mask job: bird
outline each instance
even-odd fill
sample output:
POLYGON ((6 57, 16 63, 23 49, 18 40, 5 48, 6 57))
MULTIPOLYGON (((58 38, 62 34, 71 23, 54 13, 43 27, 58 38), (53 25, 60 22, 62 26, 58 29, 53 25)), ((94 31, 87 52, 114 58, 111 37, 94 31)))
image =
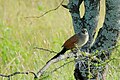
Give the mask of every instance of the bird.
POLYGON ((77 44, 78 48, 80 48, 84 45, 86 44, 89 39, 89 35, 87 29, 86 28, 82 28, 80 32, 76 34, 75 34, 67 40, 66 40, 62 46, 63 48, 60 52, 48 61, 48 62, 56 58, 61 55, 63 55, 66 51, 71 50, 72 50, 77 47, 76 46, 77 44))

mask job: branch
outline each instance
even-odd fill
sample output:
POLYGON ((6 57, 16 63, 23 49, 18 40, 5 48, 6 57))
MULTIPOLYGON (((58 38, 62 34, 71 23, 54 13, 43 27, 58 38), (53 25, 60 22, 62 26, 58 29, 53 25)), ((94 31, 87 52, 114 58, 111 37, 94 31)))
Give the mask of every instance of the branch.
POLYGON ((32 74, 34 75, 34 78, 37 78, 37 76, 34 72, 30 71, 26 71, 28 72, 15 72, 11 74, 8 75, 0 74, 1 77, 5 77, 9 79, 7 80, 10 80, 10 77, 20 74, 27 74, 27 75, 31 73, 32 74))
POLYGON ((52 60, 47 62, 42 68, 43 69, 40 69, 37 73, 38 78, 39 77, 42 76, 43 73, 48 69, 51 64, 57 62, 61 60, 75 56, 77 55, 74 55, 74 54, 70 52, 70 53, 64 55, 60 55, 60 56, 54 59, 52 59, 52 60), (70 57, 70 55, 71 55, 71 56, 70 57))
POLYGON ((36 47, 33 49, 37 49, 45 51, 52 53, 58 53, 56 52, 55 51, 43 48, 36 47))
POLYGON ((24 17, 27 18, 40 18, 51 12, 56 10, 61 6, 64 1, 64 0, 61 1, 61 2, 56 8, 52 9, 49 10, 42 14, 43 15, 38 16, 34 16, 24 17))
POLYGON ((49 67, 52 63, 55 63, 62 60, 75 57, 78 56, 76 57, 82 56, 82 59, 80 60, 86 59, 84 58, 91 57, 89 54, 85 54, 84 52, 79 53, 81 52, 79 52, 75 54, 71 52, 68 53, 63 55, 61 55, 56 58, 49 61, 37 72, 37 76, 39 77, 43 75, 43 74, 49 67), (86 56, 87 56, 88 57, 86 57, 86 56))

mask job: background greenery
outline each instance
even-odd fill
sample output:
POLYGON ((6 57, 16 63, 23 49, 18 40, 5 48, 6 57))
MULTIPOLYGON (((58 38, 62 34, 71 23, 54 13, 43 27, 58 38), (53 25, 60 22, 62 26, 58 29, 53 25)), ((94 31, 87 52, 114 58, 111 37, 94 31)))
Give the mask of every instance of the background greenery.
MULTIPOLYGON (((0 73, 3 74, 10 74, 17 71, 26 71, 30 70, 36 72, 56 53, 51 53, 34 49, 34 47, 41 47, 53 50, 58 52, 61 50, 61 46, 65 40, 69 37, 74 33, 72 25, 72 20, 69 11, 61 7, 55 11, 51 12, 40 18, 27 18, 25 17, 33 16, 37 16, 41 15, 45 12, 58 6, 60 2, 60 0, 10 0, 0 0, 0 73)), ((73 71, 74 73, 74 63, 71 63, 59 69, 49 76, 50 77, 45 78, 45 80, 74 80, 73 71)), ((110 68, 108 71, 108 75, 107 80, 119 80, 120 76, 120 67, 119 60, 115 60, 111 62, 110 63, 110 68)), ((12 76, 12 80, 31 80, 33 79, 33 75, 29 74, 30 75, 17 75, 13 77, 12 76)), ((98 26, 99 27, 101 26, 104 20, 104 0, 101 0, 101 5, 100 20, 98 26)), ((50 71, 56 67, 58 67, 63 64, 70 61, 71 59, 69 60, 64 60, 58 63, 56 63, 49 68, 48 71, 50 71)), ((119 52, 120 52, 119 48, 115 50, 112 57, 117 57, 117 59, 120 55, 119 52)), ((81 10, 82 8, 82 15, 84 14, 84 10, 82 5, 81 10)), ((8 79, 4 78, 0 77, 0 80, 6 80, 8 79)), ((63 3, 65 4, 68 2, 66 1, 63 3)))

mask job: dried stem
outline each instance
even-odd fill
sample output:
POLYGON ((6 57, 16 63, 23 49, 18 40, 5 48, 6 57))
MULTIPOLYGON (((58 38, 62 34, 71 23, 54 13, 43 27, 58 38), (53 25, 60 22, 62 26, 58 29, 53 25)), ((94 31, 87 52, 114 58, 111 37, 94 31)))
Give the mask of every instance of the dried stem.
POLYGON ((24 17, 27 18, 40 18, 51 12, 56 10, 61 6, 64 1, 64 0, 61 1, 61 2, 56 8, 52 9, 49 10, 42 14, 43 15, 38 16, 34 16, 24 17))

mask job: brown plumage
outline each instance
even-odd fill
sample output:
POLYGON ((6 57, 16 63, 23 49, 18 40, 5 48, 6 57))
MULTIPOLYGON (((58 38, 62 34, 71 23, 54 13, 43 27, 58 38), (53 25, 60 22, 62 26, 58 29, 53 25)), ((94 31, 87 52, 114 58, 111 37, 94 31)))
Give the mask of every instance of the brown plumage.
POLYGON ((67 49, 71 49, 75 48, 75 44, 77 44, 79 40, 79 36, 76 34, 70 38, 64 43, 62 47, 65 47, 67 49))

